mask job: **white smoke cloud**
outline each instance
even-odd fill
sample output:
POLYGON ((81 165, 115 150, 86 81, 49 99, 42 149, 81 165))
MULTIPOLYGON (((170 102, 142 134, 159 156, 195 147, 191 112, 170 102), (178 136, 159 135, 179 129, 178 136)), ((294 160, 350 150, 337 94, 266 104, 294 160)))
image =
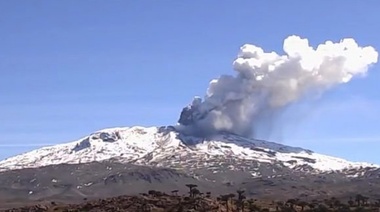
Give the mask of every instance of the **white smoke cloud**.
POLYGON ((237 58, 233 63, 233 68, 237 73, 236 77, 224 75, 211 81, 203 101, 200 97, 195 97, 192 103, 182 111, 177 129, 186 130, 192 133, 207 134, 223 131, 243 135, 251 134, 256 121, 264 114, 272 119, 278 111, 295 102, 315 92, 320 93, 336 85, 349 82, 355 76, 364 76, 367 72, 370 65, 377 63, 378 54, 372 46, 361 47, 351 38, 344 39, 337 43, 328 41, 320 45, 315 49, 309 45, 308 40, 293 35, 285 39, 283 45, 284 55, 280 55, 274 52, 266 52, 261 48, 247 43, 241 47, 237 58))

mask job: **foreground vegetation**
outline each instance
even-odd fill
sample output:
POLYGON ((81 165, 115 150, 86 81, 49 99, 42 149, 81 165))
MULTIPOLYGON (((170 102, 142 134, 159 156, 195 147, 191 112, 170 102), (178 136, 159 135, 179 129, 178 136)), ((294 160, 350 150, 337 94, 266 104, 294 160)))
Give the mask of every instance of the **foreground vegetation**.
POLYGON ((286 201, 262 201, 255 199, 248 199, 245 195, 244 190, 238 190, 235 192, 215 197, 209 192, 204 193, 199 190, 196 185, 188 184, 189 193, 185 195, 179 195, 178 190, 174 190, 169 194, 163 192, 152 190, 136 196, 121 196, 112 198, 89 201, 85 200, 82 204, 61 204, 54 202, 6 210, 8 212, 16 212, 33 211, 37 212, 52 211, 64 212, 85 211, 104 211, 115 212, 119 211, 148 212, 188 212, 192 211, 207 212, 250 212, 283 211, 288 212, 297 211, 312 211, 316 212, 331 211, 343 212, 346 211, 380 211, 380 199, 374 200, 359 194, 351 198, 347 201, 343 201, 333 197, 328 199, 307 201, 298 199, 289 199, 286 201))

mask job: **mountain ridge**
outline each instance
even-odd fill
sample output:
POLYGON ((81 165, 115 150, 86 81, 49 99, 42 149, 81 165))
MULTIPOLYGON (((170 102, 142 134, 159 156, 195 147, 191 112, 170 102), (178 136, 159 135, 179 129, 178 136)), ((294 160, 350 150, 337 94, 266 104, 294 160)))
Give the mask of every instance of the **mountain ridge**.
MULTIPOLYGON (((316 173, 332 171, 338 171, 364 168, 362 167, 378 168, 378 165, 364 162, 351 162, 340 158, 319 154, 312 151, 298 147, 293 147, 273 142, 247 138, 227 133, 220 133, 207 138, 197 137, 183 134, 171 126, 150 127, 133 126, 135 127, 124 127, 108 128, 97 131, 76 141, 41 148, 0 161, 0 171, 28 168, 36 168, 49 165, 68 164, 77 164, 97 161, 112 160, 120 162, 151 166, 174 168, 178 166, 190 166, 194 165, 198 168, 206 168, 210 166, 214 166, 224 160, 253 161, 263 163, 277 164, 293 169, 309 169, 316 173)), ((259 172, 252 175, 261 176, 259 172)))

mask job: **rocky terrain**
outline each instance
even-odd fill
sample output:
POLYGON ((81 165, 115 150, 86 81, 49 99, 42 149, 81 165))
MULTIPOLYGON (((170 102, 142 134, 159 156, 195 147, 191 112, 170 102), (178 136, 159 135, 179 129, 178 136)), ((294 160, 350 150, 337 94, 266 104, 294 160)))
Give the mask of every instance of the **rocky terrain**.
POLYGON ((86 211, 101 212, 105 211, 114 212, 122 211, 129 212, 180 212, 184 211, 191 212, 225 212, 282 211, 313 211, 317 212, 328 211, 337 211, 341 212, 354 211, 376 211, 380 210, 380 199, 374 199, 358 194, 347 199, 340 199, 333 197, 322 199, 309 199, 289 198, 285 200, 275 200, 246 198, 245 190, 236 190, 236 193, 228 193, 214 197, 211 192, 203 193, 195 184, 185 184, 188 189, 188 194, 184 195, 179 195, 178 190, 174 190, 169 194, 160 191, 150 190, 146 193, 140 193, 139 195, 129 196, 125 195, 116 197, 92 200, 83 199, 80 203, 70 204, 52 201, 50 202, 40 202, 37 204, 19 207, 16 206, 12 208, 1 210, 7 212, 22 212, 26 211, 33 212, 55 211, 62 212, 79 212, 86 211))
POLYGON ((332 197, 347 198, 355 195, 359 192, 374 199, 380 198, 380 179, 378 170, 367 171, 368 175, 354 178, 348 178, 339 173, 333 173, 321 175, 301 172, 288 171, 280 176, 253 177, 249 174, 241 171, 230 170, 221 166, 220 170, 223 174, 215 174, 211 171, 206 169, 200 169, 191 173, 187 173, 179 170, 153 167, 139 166, 108 161, 81 164, 65 164, 9 171, 0 173, 0 205, 7 207, 16 202, 30 203, 50 201, 73 202, 84 199, 96 199, 128 194, 135 195, 150 190, 157 190, 169 193, 173 190, 177 190, 181 194, 187 194, 186 184, 197 184, 201 190, 211 192, 215 195, 219 195, 231 190, 244 189, 247 197, 266 199, 284 200, 290 197, 305 199, 322 199, 332 197))

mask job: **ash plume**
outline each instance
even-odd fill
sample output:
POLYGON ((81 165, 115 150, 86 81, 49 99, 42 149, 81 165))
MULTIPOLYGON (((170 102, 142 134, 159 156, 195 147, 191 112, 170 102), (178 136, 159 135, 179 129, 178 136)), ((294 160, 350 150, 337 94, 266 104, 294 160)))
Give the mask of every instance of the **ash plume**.
POLYGON ((256 124, 261 124, 262 116, 269 117, 269 123, 276 119, 279 112, 291 104, 308 96, 321 93, 337 85, 349 82, 354 76, 365 76, 369 67, 373 64, 377 63, 378 57, 377 51, 372 46, 360 47, 354 39, 346 38, 337 43, 329 41, 319 45, 315 49, 309 45, 308 40, 293 35, 285 39, 283 44, 284 56, 274 52, 266 52, 258 46, 246 44, 241 47, 237 57, 232 64, 237 76, 223 75, 211 81, 204 98, 195 97, 191 104, 184 108, 178 122, 177 129, 191 134, 202 135, 209 135, 220 132, 227 132, 251 137, 256 124))

